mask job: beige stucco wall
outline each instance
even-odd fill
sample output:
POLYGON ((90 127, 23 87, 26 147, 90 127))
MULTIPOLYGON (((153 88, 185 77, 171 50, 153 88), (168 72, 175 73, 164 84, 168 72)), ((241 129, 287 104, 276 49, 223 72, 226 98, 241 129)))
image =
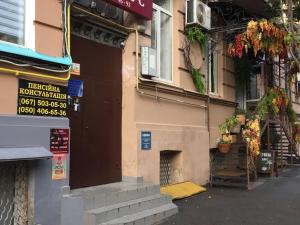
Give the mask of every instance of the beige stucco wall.
POLYGON ((0 73, 0 99, 1 105, 0 110, 0 114, 16 114, 17 112, 17 90, 18 86, 17 78, 14 76, 9 75, 2 73, 0 73))
MULTIPOLYGON (((135 37, 132 33, 127 40, 125 48, 123 52, 123 84, 122 153, 122 164, 123 176, 143 176, 145 181, 159 184, 160 180, 160 152, 166 150, 180 152, 174 159, 174 165, 173 172, 177 175, 174 182, 191 181, 200 184, 204 184, 208 182, 209 174, 209 153, 210 143, 214 143, 219 135, 218 124, 222 122, 228 117, 232 115, 233 107, 210 104, 212 111, 210 115, 212 126, 212 135, 209 139, 208 126, 208 118, 207 109, 199 106, 207 106, 207 102, 203 100, 148 90, 140 89, 141 92, 175 100, 178 102, 167 101, 157 98, 151 98, 139 93, 136 91, 135 56, 135 37), (141 131, 152 131, 152 148, 148 151, 141 150, 141 131), (179 104, 183 102, 188 104, 179 104)), ((187 90, 196 92, 191 76, 186 69, 183 53, 183 49, 185 41, 184 28, 184 24, 185 0, 173 1, 172 17, 173 23, 172 29, 173 31, 173 57, 173 77, 172 81, 169 85, 187 90)), ((223 87, 224 80, 233 85, 232 74, 227 74, 224 72, 223 51, 223 42, 218 43, 219 80, 219 95, 213 97, 222 99, 235 100, 234 90, 223 87)), ((150 34, 151 36, 150 22, 138 23, 146 28, 145 34, 139 36, 140 46, 150 46, 150 34)), ((206 76, 207 70, 207 63, 198 49, 193 49, 195 53, 194 57, 198 65, 202 65, 201 72, 206 76)), ((134 18, 127 14, 125 15, 125 26, 132 27, 136 25, 134 18)))
MULTIPOLYGON (((63 43, 62 22, 62 7, 60 1, 47 0, 39 1, 41 0, 36 0, 34 28, 35 26, 35 50, 40 53, 58 57, 62 56, 63 43)), ((18 78, 14 74, 10 74, 0 73, 0 99, 1 105, 0 110, 0 114, 17 114, 17 100, 18 78)), ((19 70, 24 70, 24 68, 14 67, 8 64, 2 63, 1 67, 19 70)), ((38 78, 27 76, 23 76, 23 78, 34 80, 41 80, 38 78)), ((34 70, 35 73, 50 74, 44 71, 34 70)), ((27 69, 28 72, 33 70, 27 69)), ((47 81, 53 83, 53 82, 54 81, 47 81)))
POLYGON ((210 147, 213 148, 217 147, 217 139, 220 138, 219 124, 223 123, 227 117, 228 118, 231 117, 234 113, 235 110, 234 107, 230 106, 226 106, 214 104, 210 104, 210 147))
POLYGON ((63 52, 63 38, 62 25, 63 27, 62 18, 62 3, 59 1, 47 0, 39 1, 41 0, 36 0, 35 14, 35 27, 36 39, 35 37, 36 45, 36 51, 48 55, 57 57, 61 57, 63 52))
MULTIPOLYGON (((235 87, 234 66, 233 59, 226 55, 226 46, 223 42, 221 33, 217 37, 217 41, 216 51, 218 55, 218 94, 216 95, 211 94, 211 97, 218 99, 221 99, 234 102, 235 100, 235 87)), ((211 103, 209 109, 210 131, 210 147, 213 148, 217 147, 217 141, 220 137, 219 124, 223 123, 225 120, 233 115, 236 107, 222 104, 211 103)))

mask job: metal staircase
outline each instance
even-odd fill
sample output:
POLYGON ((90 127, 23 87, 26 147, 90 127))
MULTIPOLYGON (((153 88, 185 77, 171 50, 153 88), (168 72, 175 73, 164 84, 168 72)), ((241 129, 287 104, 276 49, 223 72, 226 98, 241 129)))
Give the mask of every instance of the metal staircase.
POLYGON ((293 132, 291 124, 288 119, 287 115, 280 115, 278 118, 272 119, 266 118, 262 123, 262 127, 261 134, 267 136, 273 132, 280 136, 279 137, 276 143, 272 144, 270 138, 269 141, 262 141, 262 148, 269 149, 267 150, 275 151, 275 161, 278 167, 282 167, 295 164, 300 164, 300 158, 297 149, 296 143, 293 137, 293 132))

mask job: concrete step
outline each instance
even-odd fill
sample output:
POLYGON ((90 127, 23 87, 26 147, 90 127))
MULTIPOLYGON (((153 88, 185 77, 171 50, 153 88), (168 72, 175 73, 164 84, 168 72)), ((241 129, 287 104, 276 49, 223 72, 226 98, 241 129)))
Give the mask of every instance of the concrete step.
POLYGON ((86 211, 99 208, 133 200, 146 197, 148 196, 155 195, 160 193, 160 189, 159 185, 154 185, 142 183, 119 182, 121 183, 117 183, 106 185, 102 185, 100 186, 81 189, 82 190, 78 189, 71 193, 73 197, 77 195, 81 196, 83 200, 84 208, 86 211))
POLYGON ((151 209, 149 209, 130 215, 126 216, 100 224, 98 225, 151 225, 156 224, 173 215, 177 213, 179 211, 178 210, 177 206, 172 203, 170 203, 165 205, 151 209))
POLYGON ((145 210, 154 208, 168 204, 172 203, 172 201, 170 197, 158 194, 154 195, 153 195, 129 201, 123 202, 116 204, 95 209, 94 209, 87 211, 86 216, 88 222, 86 223, 89 225, 94 225, 103 223, 113 219, 121 218, 121 217, 140 212, 145 210))

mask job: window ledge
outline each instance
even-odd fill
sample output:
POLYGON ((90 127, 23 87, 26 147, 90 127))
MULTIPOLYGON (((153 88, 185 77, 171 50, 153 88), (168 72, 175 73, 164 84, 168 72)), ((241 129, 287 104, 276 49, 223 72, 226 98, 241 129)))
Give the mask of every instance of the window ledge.
POLYGON ((28 58, 49 62, 56 64, 67 66, 71 66, 72 65, 72 61, 71 57, 66 56, 64 57, 54 57, 42 54, 36 52, 31 49, 15 45, 3 42, 0 42, 0 52, 2 52, 10 54, 14 54, 14 55, 23 57, 28 58))
POLYGON ((159 91, 170 94, 179 95, 184 97, 197 98, 195 99, 207 100, 208 98, 208 96, 204 94, 199 93, 194 91, 185 89, 174 85, 169 83, 161 82, 160 80, 156 80, 148 79, 140 77, 140 79, 139 88, 144 89, 156 91, 159 91))

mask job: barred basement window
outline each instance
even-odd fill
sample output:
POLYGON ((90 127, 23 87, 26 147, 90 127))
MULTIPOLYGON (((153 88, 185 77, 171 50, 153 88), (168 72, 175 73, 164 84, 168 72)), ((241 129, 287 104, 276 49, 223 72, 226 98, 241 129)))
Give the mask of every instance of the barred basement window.
POLYGON ((35 36, 33 23, 35 15, 35 0, 0 0, 0 41, 11 43, 23 46, 34 49, 34 38, 35 36))
POLYGON ((166 150, 160 152, 160 185, 162 186, 166 186, 172 184, 183 182, 182 165, 182 156, 181 151, 166 150))

